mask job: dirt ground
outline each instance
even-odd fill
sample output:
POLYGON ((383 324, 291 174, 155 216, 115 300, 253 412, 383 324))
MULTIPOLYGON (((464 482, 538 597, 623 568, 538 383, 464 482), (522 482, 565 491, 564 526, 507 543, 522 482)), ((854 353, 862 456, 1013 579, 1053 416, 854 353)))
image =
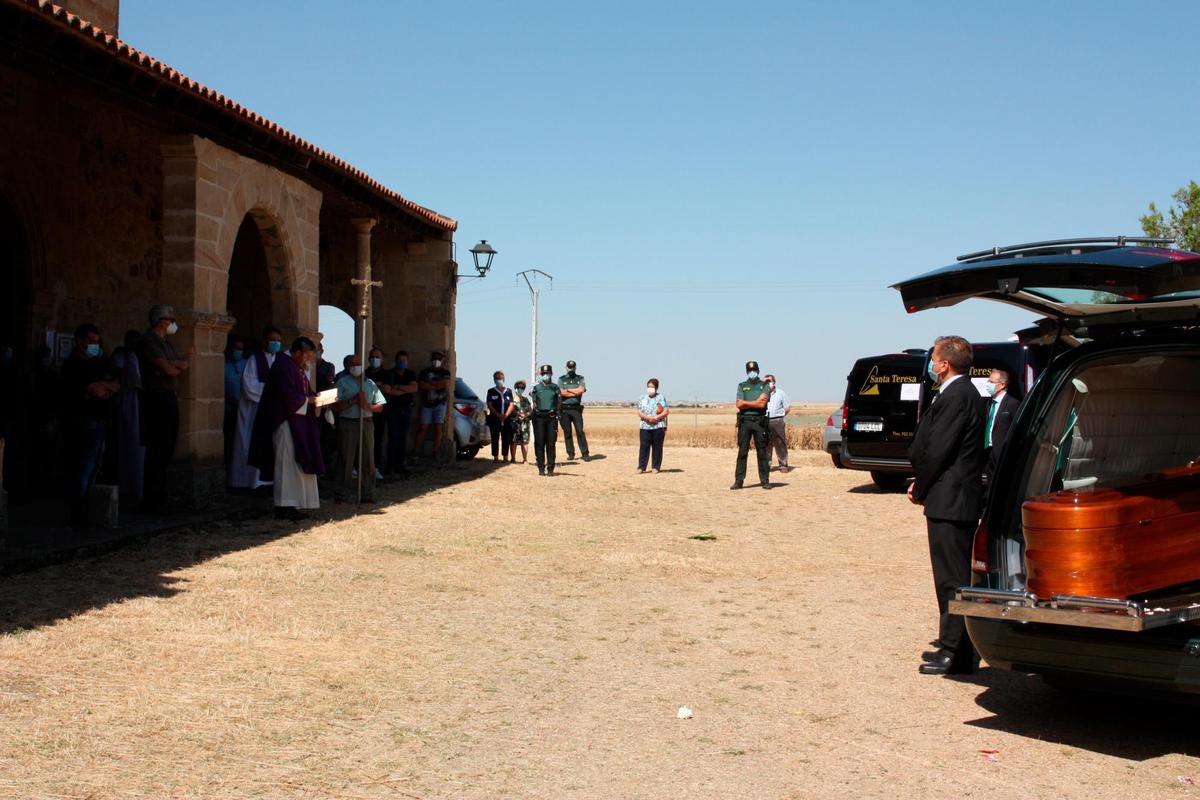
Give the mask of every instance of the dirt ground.
POLYGON ((0 589, 0 794, 4 798, 772 798, 853 797, 1144 798, 1197 796, 1200 769, 1192 712, 1143 703, 1098 702, 1058 694, 1034 678, 990 669, 959 679, 920 676, 915 669, 937 622, 921 516, 901 495, 877 493, 864 473, 835 470, 820 452, 802 453, 774 491, 729 491, 734 457, 727 450, 670 447, 663 474, 636 475, 632 447, 596 447, 604 459, 564 465, 558 478, 539 478, 532 466, 501 466, 483 458, 458 469, 433 470, 382 492, 392 502, 356 519, 331 506, 338 518, 301 529, 268 522, 230 523, 158 539, 99 558, 8 577, 0 589), (695 717, 676 718, 685 704, 695 717))

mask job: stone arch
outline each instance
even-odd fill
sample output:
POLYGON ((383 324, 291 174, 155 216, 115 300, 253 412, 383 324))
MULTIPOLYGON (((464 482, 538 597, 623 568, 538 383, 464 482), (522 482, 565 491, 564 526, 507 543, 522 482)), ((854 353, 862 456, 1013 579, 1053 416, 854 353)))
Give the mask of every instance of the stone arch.
POLYGON ((220 491, 224 484, 222 420, 224 405, 222 352, 234 320, 227 315, 230 263, 243 223, 251 224, 270 284, 272 315, 278 301, 278 318, 272 320, 289 336, 317 333, 318 233, 322 193, 295 176, 227 149, 202 137, 190 135, 172 138, 163 144, 163 270, 159 293, 175 305, 180 331, 173 341, 177 350, 194 349, 193 366, 179 382, 180 426, 178 457, 193 462, 189 479, 205 485, 192 493, 199 495, 220 491))
POLYGON ((229 252, 227 264, 228 276, 224 301, 225 313, 234 319, 234 331, 245 337, 256 337, 265 324, 272 323, 288 331, 298 330, 295 285, 287 238, 287 229, 277 212, 262 206, 255 206, 244 213, 237 228, 227 226, 232 241, 220 243, 221 252, 229 252))

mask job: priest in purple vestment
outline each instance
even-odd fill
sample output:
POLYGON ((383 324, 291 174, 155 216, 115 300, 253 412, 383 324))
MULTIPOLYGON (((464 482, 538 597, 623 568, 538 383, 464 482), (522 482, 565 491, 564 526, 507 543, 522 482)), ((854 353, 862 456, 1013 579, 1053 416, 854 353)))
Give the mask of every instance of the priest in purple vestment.
POLYGON ((294 342, 289 353, 279 355, 270 369, 254 424, 249 452, 249 463, 258 469, 263 480, 272 480, 276 518, 296 520, 306 518, 301 509, 319 508, 317 476, 325 471, 321 452, 318 419, 313 401, 316 396, 308 379, 307 368, 316 359, 316 346, 308 337, 299 337, 294 342))

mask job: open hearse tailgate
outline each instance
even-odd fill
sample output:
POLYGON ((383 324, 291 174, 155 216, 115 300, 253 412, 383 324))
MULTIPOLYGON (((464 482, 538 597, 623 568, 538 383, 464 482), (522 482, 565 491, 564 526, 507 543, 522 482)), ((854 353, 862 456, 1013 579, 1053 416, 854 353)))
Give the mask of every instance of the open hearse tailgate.
POLYGON ((1116 315, 1135 316, 1153 310, 1155 316, 1172 315, 1195 317, 1200 306, 1200 254, 1171 248, 1150 246, 1064 247, 1030 248, 1019 252, 975 257, 896 283, 908 313, 954 305, 974 296, 1015 305, 1063 322, 1079 324, 1090 318, 1110 318, 1116 315))

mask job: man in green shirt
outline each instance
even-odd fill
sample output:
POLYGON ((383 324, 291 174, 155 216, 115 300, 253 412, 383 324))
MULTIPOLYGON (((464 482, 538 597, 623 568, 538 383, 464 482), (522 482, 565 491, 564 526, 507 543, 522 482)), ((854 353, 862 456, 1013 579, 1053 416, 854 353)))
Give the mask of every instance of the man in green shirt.
POLYGON ((563 401, 560 389, 553 381, 552 367, 547 364, 540 368, 540 378, 531 389, 530 398, 533 409, 532 423, 535 454, 539 475, 554 475, 556 452, 555 443, 559 416, 562 410, 563 401))
POLYGON ((769 428, 766 414, 771 395, 769 385, 759 377, 759 367, 756 361, 747 361, 746 366, 747 379, 739 384, 735 403, 738 414, 738 453, 735 472, 735 481, 731 489, 742 489, 747 469, 747 460, 751 439, 756 451, 760 484, 764 489, 770 489, 769 474, 770 461, 769 442, 769 428))
POLYGON ((576 372, 576 362, 571 360, 566 363, 566 373, 559 378, 558 383, 562 399, 561 422, 568 460, 575 459, 575 450, 572 432, 572 425, 579 440, 580 452, 584 461, 590 461, 589 449, 583 427, 582 396, 587 391, 584 377, 576 372))

